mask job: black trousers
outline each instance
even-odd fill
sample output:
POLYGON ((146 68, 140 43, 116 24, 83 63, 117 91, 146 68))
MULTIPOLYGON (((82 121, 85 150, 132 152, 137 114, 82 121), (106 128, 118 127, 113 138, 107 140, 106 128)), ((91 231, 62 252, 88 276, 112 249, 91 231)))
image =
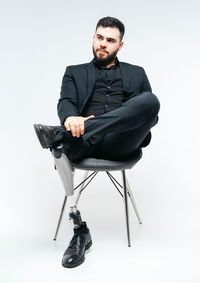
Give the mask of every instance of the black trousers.
POLYGON ((112 111, 103 114, 94 118, 85 121, 85 132, 82 138, 83 142, 79 144, 79 148, 74 159, 78 159, 86 157, 90 157, 114 160, 122 160, 130 158, 140 146, 152 127, 156 125, 158 121, 158 113, 160 109, 160 103, 156 95, 150 92, 144 92, 129 99, 118 108, 112 111))

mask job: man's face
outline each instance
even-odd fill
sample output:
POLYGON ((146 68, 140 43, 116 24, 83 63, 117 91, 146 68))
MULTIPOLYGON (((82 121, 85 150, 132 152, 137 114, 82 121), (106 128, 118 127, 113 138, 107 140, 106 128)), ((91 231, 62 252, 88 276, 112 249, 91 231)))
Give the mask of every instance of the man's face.
POLYGON ((108 65, 113 62, 118 52, 122 47, 123 46, 123 42, 120 43, 120 32, 118 28, 114 27, 107 27, 99 26, 93 38, 93 53, 96 60, 102 65, 108 65))

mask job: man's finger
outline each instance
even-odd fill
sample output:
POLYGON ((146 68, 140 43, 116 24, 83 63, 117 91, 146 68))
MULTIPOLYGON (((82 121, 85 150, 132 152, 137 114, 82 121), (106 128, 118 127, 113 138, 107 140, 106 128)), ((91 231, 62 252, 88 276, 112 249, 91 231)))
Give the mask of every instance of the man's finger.
POLYGON ((80 131, 79 122, 76 118, 76 120, 74 120, 75 132, 75 136, 78 137, 80 136, 80 131))
POLYGON ((79 125, 76 125, 75 127, 76 137, 80 137, 80 129, 79 125))
POLYGON ((84 133, 84 122, 83 122, 81 123, 80 123, 79 127, 80 125, 80 134, 83 135, 84 133))
POLYGON ((70 128, 68 120, 67 122, 64 123, 66 124, 64 124, 67 131, 70 131, 70 128))
POLYGON ((87 117, 83 117, 83 120, 86 121, 86 120, 96 117, 93 115, 91 115, 87 117))
POLYGON ((74 124, 70 124, 70 128, 72 135, 72 136, 76 136, 76 133, 74 124))
POLYGON ((67 131, 70 131, 70 125, 71 117, 68 117, 65 121, 64 125, 67 131))

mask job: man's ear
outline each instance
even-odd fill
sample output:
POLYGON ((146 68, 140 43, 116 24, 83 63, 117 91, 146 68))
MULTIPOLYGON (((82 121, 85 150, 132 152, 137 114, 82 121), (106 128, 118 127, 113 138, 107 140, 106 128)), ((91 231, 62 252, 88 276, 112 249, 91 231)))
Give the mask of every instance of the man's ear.
POLYGON ((123 40, 121 43, 120 41, 119 50, 120 51, 124 44, 123 40))

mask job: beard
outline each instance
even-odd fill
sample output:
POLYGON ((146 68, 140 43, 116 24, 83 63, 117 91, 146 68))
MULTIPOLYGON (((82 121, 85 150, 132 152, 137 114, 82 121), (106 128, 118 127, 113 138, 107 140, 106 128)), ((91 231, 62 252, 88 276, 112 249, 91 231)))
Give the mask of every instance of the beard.
POLYGON ((97 56, 97 52, 99 52, 94 50, 94 45, 92 48, 94 57, 95 59, 100 65, 105 66, 112 62, 115 59, 118 52, 118 50, 115 51, 109 54, 106 54, 108 55, 104 58, 100 58, 97 56))

